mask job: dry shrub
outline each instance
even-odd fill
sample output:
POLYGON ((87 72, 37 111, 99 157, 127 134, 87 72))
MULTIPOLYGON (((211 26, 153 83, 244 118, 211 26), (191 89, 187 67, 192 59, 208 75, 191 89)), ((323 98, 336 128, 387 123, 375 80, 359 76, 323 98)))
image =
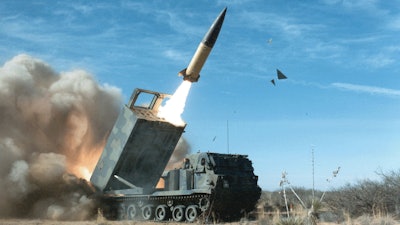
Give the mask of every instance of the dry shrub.
POLYGON ((374 217, 366 215, 364 215, 359 217, 351 224, 362 225, 394 225, 399 223, 391 216, 382 216, 374 217))
POLYGON ((275 224, 280 225, 302 225, 306 224, 304 218, 302 217, 290 217, 286 218, 282 218, 275 224))

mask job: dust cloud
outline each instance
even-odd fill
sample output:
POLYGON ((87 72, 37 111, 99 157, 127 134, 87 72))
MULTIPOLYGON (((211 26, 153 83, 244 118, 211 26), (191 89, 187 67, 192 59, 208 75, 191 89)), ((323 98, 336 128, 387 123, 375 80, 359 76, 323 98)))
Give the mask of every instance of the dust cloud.
POLYGON ((121 106, 121 91, 117 88, 107 85, 99 85, 92 75, 82 70, 58 73, 41 60, 23 54, 15 57, 0 67, 0 204, 0 218, 39 218, 73 220, 89 219, 95 212, 95 202, 88 197, 92 192, 92 188, 84 178, 88 179, 101 153, 105 140, 117 117, 121 106))
MULTIPOLYGON (((57 73, 46 63, 29 55, 21 54, 13 58, 0 67, 0 200, 0 218, 35 218, 59 220, 86 220, 96 215, 97 211, 96 201, 89 197, 95 192, 88 181, 102 151, 109 133, 113 126, 121 108, 122 100, 120 89, 104 84, 99 84, 91 74, 82 70, 75 70, 67 72, 57 73)), ((184 157, 190 152, 190 147, 186 140, 181 137, 167 167, 176 168, 180 166, 184 157)))
POLYGON ((166 167, 166 170, 170 170, 180 168, 182 167, 184 158, 190 153, 191 149, 189 144, 185 138, 181 137, 166 167))

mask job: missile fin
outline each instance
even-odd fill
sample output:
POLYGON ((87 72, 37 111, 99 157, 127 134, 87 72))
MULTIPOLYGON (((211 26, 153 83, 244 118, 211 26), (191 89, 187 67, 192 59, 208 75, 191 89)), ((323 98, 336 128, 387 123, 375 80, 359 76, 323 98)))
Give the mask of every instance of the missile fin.
POLYGON ((200 75, 199 73, 196 77, 189 75, 186 73, 187 69, 186 67, 185 69, 181 70, 178 74, 178 76, 183 76, 183 80, 185 80, 189 81, 193 83, 193 82, 197 82, 200 77, 200 75))
POLYGON ((184 76, 185 77, 186 76, 186 72, 187 68, 186 68, 182 70, 178 73, 178 76, 184 76))

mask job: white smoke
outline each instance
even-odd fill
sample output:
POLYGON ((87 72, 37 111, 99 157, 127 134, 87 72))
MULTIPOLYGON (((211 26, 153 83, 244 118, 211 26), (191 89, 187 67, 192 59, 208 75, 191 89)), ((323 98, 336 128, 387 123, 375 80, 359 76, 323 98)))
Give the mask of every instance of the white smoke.
POLYGON ((185 138, 181 137, 178 142, 176 147, 174 150, 173 154, 172 154, 166 167, 166 170, 170 170, 180 168, 183 166, 183 161, 188 154, 190 153, 191 149, 190 145, 189 144, 185 138))
POLYGON ((88 198, 92 191, 87 181, 81 178, 87 170, 91 172, 101 153, 107 135, 117 118, 121 103, 121 93, 119 89, 106 85, 101 85, 96 82, 93 76, 82 70, 78 70, 62 73, 57 73, 46 63, 27 55, 18 55, 0 67, 0 190, 0 217, 27 217, 57 219, 72 219, 77 220, 90 218, 95 210, 94 201, 88 198))

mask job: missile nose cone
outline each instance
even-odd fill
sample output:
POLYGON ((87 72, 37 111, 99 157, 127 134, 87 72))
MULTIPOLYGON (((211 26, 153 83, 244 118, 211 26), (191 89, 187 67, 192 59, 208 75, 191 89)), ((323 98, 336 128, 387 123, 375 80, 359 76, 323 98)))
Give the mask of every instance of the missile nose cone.
POLYGON ((202 43, 211 48, 213 48, 214 45, 217 39, 222 26, 227 9, 227 7, 226 6, 216 19, 204 37, 202 41, 202 43))

